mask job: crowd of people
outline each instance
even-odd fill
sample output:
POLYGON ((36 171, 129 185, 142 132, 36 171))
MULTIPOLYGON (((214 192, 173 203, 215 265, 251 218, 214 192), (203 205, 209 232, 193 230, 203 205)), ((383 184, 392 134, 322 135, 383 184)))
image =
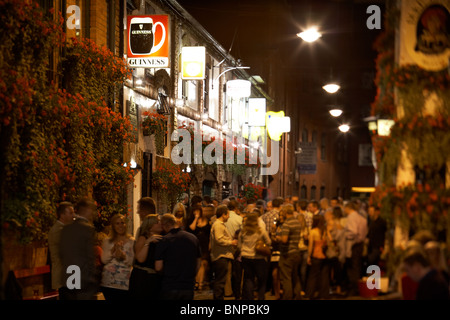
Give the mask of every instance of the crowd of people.
MULTIPOLYGON (((380 208, 366 205, 358 200, 344 202, 338 198, 313 201, 300 200, 296 197, 279 197, 267 202, 263 200, 249 201, 231 197, 220 202, 206 195, 189 197, 184 195, 182 201, 176 204, 171 213, 157 214, 155 199, 148 197, 140 198, 138 205, 140 225, 134 237, 127 232, 126 218, 119 214, 112 216, 108 237, 99 241, 93 226, 95 203, 85 199, 74 205, 64 201, 57 209, 58 220, 49 232, 49 244, 52 267, 52 287, 58 289, 60 300, 95 299, 100 291, 106 300, 142 299, 149 300, 193 300, 196 291, 211 290, 213 300, 222 300, 229 297, 239 300, 264 300, 268 291, 277 299, 289 300, 312 299, 328 299, 334 296, 358 296, 361 278, 365 273, 365 266, 373 265, 382 266, 387 224, 380 216, 380 208), (81 272, 79 280, 69 271, 70 266, 78 266, 81 272)), ((405 256, 403 270, 412 281, 406 290, 413 299, 448 299, 449 293, 448 265, 440 263, 438 268, 433 255, 443 257, 434 241, 423 242, 422 251, 417 246, 405 256)), ((408 281, 401 283, 406 289, 408 281)))

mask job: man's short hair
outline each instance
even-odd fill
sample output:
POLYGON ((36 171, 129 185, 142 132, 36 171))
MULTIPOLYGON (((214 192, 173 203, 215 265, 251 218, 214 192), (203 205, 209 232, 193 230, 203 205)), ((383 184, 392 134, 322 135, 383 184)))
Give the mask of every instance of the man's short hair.
POLYGON ((296 204, 294 205, 298 206, 296 205, 300 206, 301 210, 305 211, 307 210, 307 206, 308 202, 306 200, 302 199, 303 200, 296 201, 296 204))
POLYGON ((320 205, 318 201, 314 200, 310 201, 310 205, 311 203, 314 207, 315 205, 315 208, 319 209, 320 207, 320 205))
POLYGON ((138 201, 139 209, 147 213, 148 214, 156 214, 156 203, 154 199, 150 197, 143 197, 138 201))
POLYGON ((203 200, 206 204, 210 204, 212 203, 212 199, 211 196, 207 195, 205 195, 204 197, 203 195, 203 200))
POLYGON ((60 203, 59 204, 56 211, 57 217, 58 220, 64 212, 65 214, 65 210, 68 208, 73 207, 73 204, 70 202, 65 201, 60 203))
POLYGON ((284 203, 284 199, 281 197, 276 197, 276 198, 272 200, 272 207, 274 208, 278 208, 284 203))
POLYGON ((412 266, 417 263, 418 263, 424 267, 426 267, 430 266, 430 262, 427 258, 426 254, 423 250, 416 247, 412 247, 406 251, 404 256, 403 257, 403 263, 408 264, 406 265, 412 266))
POLYGON ((228 207, 225 205, 219 205, 216 209, 216 218, 219 218, 225 214, 229 213, 228 212, 228 207))
POLYGON ((230 200, 227 205, 228 209, 229 210, 234 211, 238 206, 238 201, 236 200, 230 200))
POLYGON ((285 204, 281 206, 280 212, 284 212, 287 215, 293 215, 294 213, 294 208, 292 204, 285 204))
POLYGON ((175 226, 176 222, 175 216, 172 214, 168 213, 161 215, 161 224, 164 226, 175 226))
POLYGON ((87 198, 84 198, 77 202, 76 207, 75 209, 77 214, 79 214, 84 211, 84 210, 89 209, 95 210, 97 207, 95 202, 91 199, 87 198))
POLYGON ((348 202, 344 205, 344 208, 348 208, 352 210, 355 210, 355 205, 351 202, 350 201, 348 202))

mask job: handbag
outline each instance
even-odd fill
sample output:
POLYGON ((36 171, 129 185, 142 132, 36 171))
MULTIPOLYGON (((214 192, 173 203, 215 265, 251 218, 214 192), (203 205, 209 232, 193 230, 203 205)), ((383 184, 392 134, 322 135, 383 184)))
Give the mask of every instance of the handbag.
POLYGON ((265 244, 263 240, 258 240, 256 243, 255 248, 255 252, 260 255, 266 256, 270 256, 271 255, 271 251, 270 247, 265 244))

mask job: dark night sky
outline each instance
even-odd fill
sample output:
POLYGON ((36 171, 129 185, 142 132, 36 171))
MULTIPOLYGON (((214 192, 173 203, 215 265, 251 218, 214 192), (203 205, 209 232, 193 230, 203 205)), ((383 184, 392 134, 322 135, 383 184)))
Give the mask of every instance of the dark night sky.
MULTIPOLYGON (((373 48, 373 43, 380 31, 367 29, 366 22, 369 16, 366 12, 369 2, 343 0, 177 0, 227 51, 233 42, 231 54, 243 61, 243 65, 250 66, 249 74, 265 74, 264 57, 271 54, 278 58, 277 68, 282 68, 286 78, 300 84, 299 76, 314 88, 313 97, 323 96, 321 86, 332 76, 344 86, 339 94, 345 94, 342 102, 348 106, 356 117, 366 116, 368 106, 373 99, 373 88, 361 94, 362 79, 369 75, 369 85, 374 85, 370 80, 370 72, 374 77, 376 53, 373 48), (317 25, 322 33, 322 39, 310 45, 295 35, 310 25, 317 25), (355 97, 362 94, 361 99, 355 97)), ((323 105, 329 101, 320 101, 323 105)), ((383 13, 384 7, 379 3, 383 13)))
POLYGON ((228 50, 233 42, 232 55, 245 61, 250 60, 252 56, 264 55, 267 50, 277 48, 282 51, 288 61, 298 64, 297 59, 308 59, 308 64, 315 63, 319 66, 324 66, 332 62, 337 66, 354 65, 361 64, 366 59, 373 59, 372 43, 378 32, 366 29, 366 21, 369 15, 365 12, 369 4, 353 4, 353 1, 307 0, 177 0, 188 12, 202 24, 209 33, 221 43, 224 48, 228 50), (323 33, 320 43, 314 45, 314 51, 295 35, 309 23, 317 24, 323 33), (281 7, 283 2, 286 6, 285 16, 277 15, 274 10, 281 7))

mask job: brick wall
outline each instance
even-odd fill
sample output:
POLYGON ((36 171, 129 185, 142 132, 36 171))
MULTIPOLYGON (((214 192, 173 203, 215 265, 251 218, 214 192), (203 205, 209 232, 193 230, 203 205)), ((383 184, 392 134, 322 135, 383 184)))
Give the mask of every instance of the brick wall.
POLYGON ((94 41, 100 46, 107 46, 107 11, 108 9, 106 0, 97 0, 91 2, 90 15, 90 38, 94 41))

